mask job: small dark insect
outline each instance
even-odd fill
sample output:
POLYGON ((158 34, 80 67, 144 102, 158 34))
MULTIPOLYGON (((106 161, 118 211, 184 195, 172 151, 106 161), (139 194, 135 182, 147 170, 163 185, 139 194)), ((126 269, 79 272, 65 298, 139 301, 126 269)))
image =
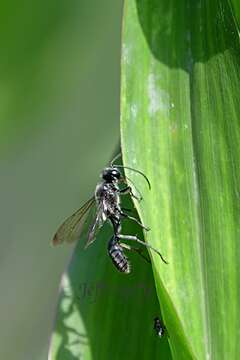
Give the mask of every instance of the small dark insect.
POLYGON ((157 316, 154 320, 154 330, 155 330, 157 335, 161 338, 163 337, 166 331, 166 329, 164 325, 158 317, 157 316))
POLYGON ((132 248, 124 243, 120 243, 120 240, 133 240, 155 251, 161 258, 164 263, 167 263, 162 256, 159 251, 154 248, 150 245, 142 241, 135 236, 125 235, 121 234, 121 220, 124 218, 134 221, 140 225, 144 230, 149 231, 146 227, 134 217, 130 216, 124 212, 120 205, 120 195, 129 194, 136 199, 141 200, 141 197, 137 197, 132 191, 130 186, 120 189, 118 184, 123 183, 127 184, 127 177, 122 175, 118 168, 126 168, 136 172, 143 176, 147 182, 150 189, 150 183, 146 176, 141 171, 120 165, 113 165, 114 161, 119 157, 119 155, 111 162, 110 167, 105 168, 102 172, 101 177, 101 181, 96 187, 94 196, 90 199, 77 211, 71 216, 64 221, 57 231, 53 238, 52 243, 54 245, 58 245, 64 242, 72 242, 79 239, 85 222, 89 213, 92 212, 93 220, 88 233, 85 248, 89 246, 95 239, 98 231, 107 219, 110 221, 113 227, 114 235, 109 242, 108 249, 109 254, 114 264, 119 271, 126 273, 130 273, 130 266, 128 260, 123 251, 123 248, 135 251, 141 255, 141 249, 132 248))

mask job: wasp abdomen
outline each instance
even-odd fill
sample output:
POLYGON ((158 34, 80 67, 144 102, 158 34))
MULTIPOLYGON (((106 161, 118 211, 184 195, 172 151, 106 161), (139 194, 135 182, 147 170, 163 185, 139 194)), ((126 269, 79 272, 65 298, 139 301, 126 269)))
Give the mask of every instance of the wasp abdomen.
POLYGON ((113 237, 110 241, 108 247, 108 251, 110 258, 111 256, 112 261, 115 266, 120 272, 127 273, 127 274, 130 273, 130 264, 127 257, 126 257, 120 244, 116 241, 115 237, 113 237))

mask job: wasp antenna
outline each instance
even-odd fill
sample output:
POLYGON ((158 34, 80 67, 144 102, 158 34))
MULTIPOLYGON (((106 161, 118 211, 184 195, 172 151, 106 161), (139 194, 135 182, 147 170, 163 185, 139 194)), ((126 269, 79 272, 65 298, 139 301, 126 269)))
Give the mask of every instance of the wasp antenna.
POLYGON ((144 177, 148 184, 149 188, 150 189, 151 189, 151 185, 149 180, 146 175, 142 172, 138 170, 127 166, 119 165, 114 165, 114 162, 123 155, 122 154, 121 152, 117 154, 113 159, 110 164, 111 167, 114 167, 112 166, 119 168, 125 168, 135 172, 138 173, 144 177))
POLYGON ((128 169, 137 173, 143 176, 148 184, 150 191, 151 189, 151 185, 149 180, 146 175, 142 172, 138 170, 127 166, 119 165, 114 165, 114 167, 128 169))
POLYGON ((114 163, 116 160, 122 156, 121 152, 117 154, 112 160, 110 164, 111 167, 115 166, 114 163))

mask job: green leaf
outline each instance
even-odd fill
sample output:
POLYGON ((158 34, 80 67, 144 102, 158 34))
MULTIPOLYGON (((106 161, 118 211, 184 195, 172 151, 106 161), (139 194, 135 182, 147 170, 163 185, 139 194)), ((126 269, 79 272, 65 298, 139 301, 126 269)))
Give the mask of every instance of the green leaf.
POLYGON ((144 202, 137 206, 142 221, 152 229, 146 236, 146 241, 158 248, 170 264, 166 265, 152 252, 153 267, 157 291, 165 322, 169 332, 169 342, 174 359, 235 359, 239 357, 240 345, 238 339, 240 318, 238 308, 240 299, 239 290, 240 282, 239 278, 240 192, 240 131, 239 124, 240 104, 239 97, 240 59, 239 36, 232 10, 227 0, 209 1, 126 0, 125 5, 122 52, 121 129, 124 164, 143 171, 149 178, 152 186, 150 195, 144 182, 138 174, 128 171, 127 174, 143 194, 144 202))
POLYGON ((239 28, 240 20, 240 4, 238 0, 230 0, 230 4, 232 7, 232 15, 236 18, 236 22, 239 24, 237 25, 239 28))
MULTIPOLYGON (((50 347, 50 359, 64 360, 77 359, 117 360, 126 359, 152 359, 163 358, 167 360, 172 358, 169 349, 167 337, 159 338, 153 330, 154 318, 160 315, 159 305, 154 284, 151 266, 136 254, 128 255, 132 265, 132 272, 128 275, 120 273, 116 270, 107 254, 106 246, 112 235, 112 230, 106 224, 101 230, 97 239, 85 252, 82 248, 86 240, 84 235, 77 246, 67 272, 62 278, 61 291, 57 312, 56 321, 50 347)), ((127 220, 122 233, 138 234, 140 229, 127 220)), ((125 204, 129 208, 132 204, 125 204)), ((87 223, 86 232, 88 227, 87 223)))

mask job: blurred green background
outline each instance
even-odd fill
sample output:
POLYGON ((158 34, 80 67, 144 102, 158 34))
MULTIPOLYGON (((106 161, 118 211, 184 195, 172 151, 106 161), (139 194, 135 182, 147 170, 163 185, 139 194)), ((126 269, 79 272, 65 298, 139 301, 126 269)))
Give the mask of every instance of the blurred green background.
POLYGON ((39 2, 22 1, 2 2, 0 9, 0 40, 1 44, 0 67, 0 125, 1 199, 0 211, 1 230, 0 281, 1 285, 0 308, 2 325, 0 331, 0 358, 13 360, 46 359, 49 338, 55 313, 60 278, 72 251, 72 247, 51 248, 50 243, 51 238, 59 224, 85 201, 92 194, 100 172, 110 158, 119 140, 119 109, 120 41, 122 1, 51 0, 39 2))

